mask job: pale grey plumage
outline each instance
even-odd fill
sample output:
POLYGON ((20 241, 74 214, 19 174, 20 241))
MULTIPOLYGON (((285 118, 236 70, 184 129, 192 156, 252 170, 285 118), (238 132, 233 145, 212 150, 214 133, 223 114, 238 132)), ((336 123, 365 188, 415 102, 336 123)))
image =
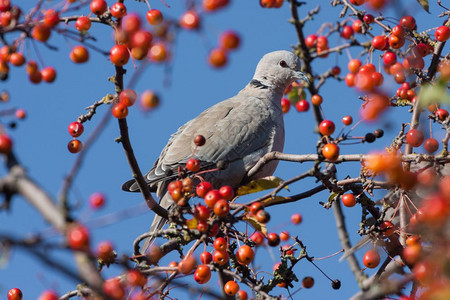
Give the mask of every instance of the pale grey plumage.
MULTIPOLYGON (((258 64, 252 81, 236 95, 209 108, 194 119, 181 126, 171 137, 152 168, 145 176, 151 189, 156 190, 161 206, 168 208, 173 202, 167 191, 168 180, 164 180, 167 176, 167 170, 177 171, 178 166, 184 166, 187 160, 191 157, 195 147, 194 140, 195 135, 203 135, 206 139, 206 144, 196 149, 194 157, 200 161, 202 165, 214 165, 221 160, 227 163, 227 167, 223 170, 205 173, 203 177, 217 187, 225 184, 235 187, 254 179, 272 175, 277 165, 277 161, 273 161, 266 165, 254 176, 247 178, 246 174, 263 155, 271 151, 282 151, 284 144, 284 131, 283 116, 281 108, 281 98, 286 87, 297 79, 308 80, 300 71, 300 61, 294 54, 288 51, 275 51, 265 55, 258 64)), ((161 228, 166 221, 156 215, 150 230, 153 231, 161 228)), ((138 185, 132 180, 124 184, 123 189, 127 191, 138 191, 138 185)))

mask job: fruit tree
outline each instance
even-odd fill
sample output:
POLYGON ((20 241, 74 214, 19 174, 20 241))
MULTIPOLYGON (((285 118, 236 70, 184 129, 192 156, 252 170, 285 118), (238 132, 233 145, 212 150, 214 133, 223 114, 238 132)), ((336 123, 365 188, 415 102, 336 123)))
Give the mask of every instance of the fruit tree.
MULTIPOLYGON (((442 0, 330 0, 324 1, 268 0, 239 1, 235 0, 78 0, 28 1, 0 0, 0 151, 2 155, 0 231, 1 278, 0 295, 8 299, 229 299, 450 299, 450 218, 449 97, 450 59, 447 42, 450 37, 450 10, 442 0), (225 163, 205 166, 192 155, 183 167, 167 172, 168 191, 176 204, 168 210, 162 208, 143 180, 142 171, 149 170, 172 132, 204 109, 236 93, 247 84, 259 59, 266 53, 281 49, 292 50, 300 59, 309 82, 295 82, 287 88, 281 101, 286 130, 285 151, 267 153, 248 173, 249 177, 272 160, 281 161, 275 175, 233 189, 229 185, 214 186, 201 175, 227 167, 225 163), (169 226, 153 232, 146 232, 155 213, 169 219, 169 226), (120 185, 133 175, 141 192, 132 194, 121 191, 120 185), (155 238, 155 243, 143 252, 146 238, 155 238)), ((197 135, 193 143, 202 148, 208 137, 197 135)))

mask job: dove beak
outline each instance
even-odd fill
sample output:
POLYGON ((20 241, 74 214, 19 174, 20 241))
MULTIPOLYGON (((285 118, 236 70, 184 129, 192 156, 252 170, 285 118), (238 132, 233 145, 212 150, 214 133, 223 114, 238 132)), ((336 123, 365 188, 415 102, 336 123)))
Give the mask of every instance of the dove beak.
POLYGON ((308 83, 310 83, 310 82, 307 76, 303 73, 299 71, 295 71, 294 76, 296 79, 300 79, 308 83))

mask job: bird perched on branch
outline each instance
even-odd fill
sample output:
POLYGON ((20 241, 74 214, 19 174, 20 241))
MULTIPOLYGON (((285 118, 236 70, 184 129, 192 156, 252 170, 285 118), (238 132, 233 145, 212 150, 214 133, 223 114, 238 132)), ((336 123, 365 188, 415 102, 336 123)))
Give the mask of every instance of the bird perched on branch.
MULTIPOLYGON (((173 178, 167 175, 176 171, 180 167, 184 167, 188 159, 192 157, 198 160, 202 166, 215 165, 219 162, 225 162, 226 168, 202 174, 203 178, 211 183, 216 187, 223 185, 229 185, 234 188, 252 180, 272 175, 276 168, 278 161, 272 161, 265 165, 255 174, 249 178, 247 173, 258 161, 262 156, 272 151, 282 151, 284 144, 284 127, 281 100, 284 90, 294 81, 300 79, 308 81, 307 77, 300 71, 300 61, 294 53, 287 51, 276 51, 264 55, 258 64, 252 80, 236 95, 207 109, 198 116, 180 127, 171 137, 152 168, 145 176, 151 191, 155 191, 160 200, 160 205, 168 210, 174 202, 167 191, 167 186, 173 178), (198 135, 203 135, 206 140, 204 145, 195 150, 194 138, 198 135)), ((167 221, 156 214, 150 229, 151 232, 161 229, 167 221)), ((139 187, 133 178, 122 186, 123 191, 138 192, 139 187)))

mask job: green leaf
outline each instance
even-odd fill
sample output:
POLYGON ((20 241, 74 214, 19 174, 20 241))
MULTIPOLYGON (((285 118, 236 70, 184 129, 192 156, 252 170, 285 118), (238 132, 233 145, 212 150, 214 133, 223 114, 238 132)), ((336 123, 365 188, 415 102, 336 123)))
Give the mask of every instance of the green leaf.
POLYGON ((339 194, 337 193, 331 193, 328 199, 328 202, 332 202, 335 198, 339 196, 339 194))
POLYGON ((237 195, 240 196, 254 193, 274 188, 280 185, 283 181, 283 180, 277 177, 273 176, 268 176, 270 177, 265 177, 260 179, 251 181, 251 182, 246 185, 239 187, 237 191, 237 195))
POLYGON ((425 11, 429 13, 429 1, 427 0, 417 0, 419 4, 423 7, 425 11))
POLYGON ((450 95, 448 94, 448 90, 445 83, 444 85, 441 80, 437 80, 437 84, 433 85, 429 84, 423 86, 419 93, 420 105, 422 109, 426 108, 429 104, 438 104, 442 103, 447 105, 450 104, 450 95))
POLYGON ((298 87, 294 87, 289 93, 287 96, 288 99, 293 105, 298 102, 301 98, 298 93, 298 87))
POLYGON ((255 230, 260 231, 265 237, 267 234, 267 229, 265 225, 265 224, 258 222, 255 217, 250 217, 247 215, 245 216, 244 216, 243 220, 250 224, 255 230))

